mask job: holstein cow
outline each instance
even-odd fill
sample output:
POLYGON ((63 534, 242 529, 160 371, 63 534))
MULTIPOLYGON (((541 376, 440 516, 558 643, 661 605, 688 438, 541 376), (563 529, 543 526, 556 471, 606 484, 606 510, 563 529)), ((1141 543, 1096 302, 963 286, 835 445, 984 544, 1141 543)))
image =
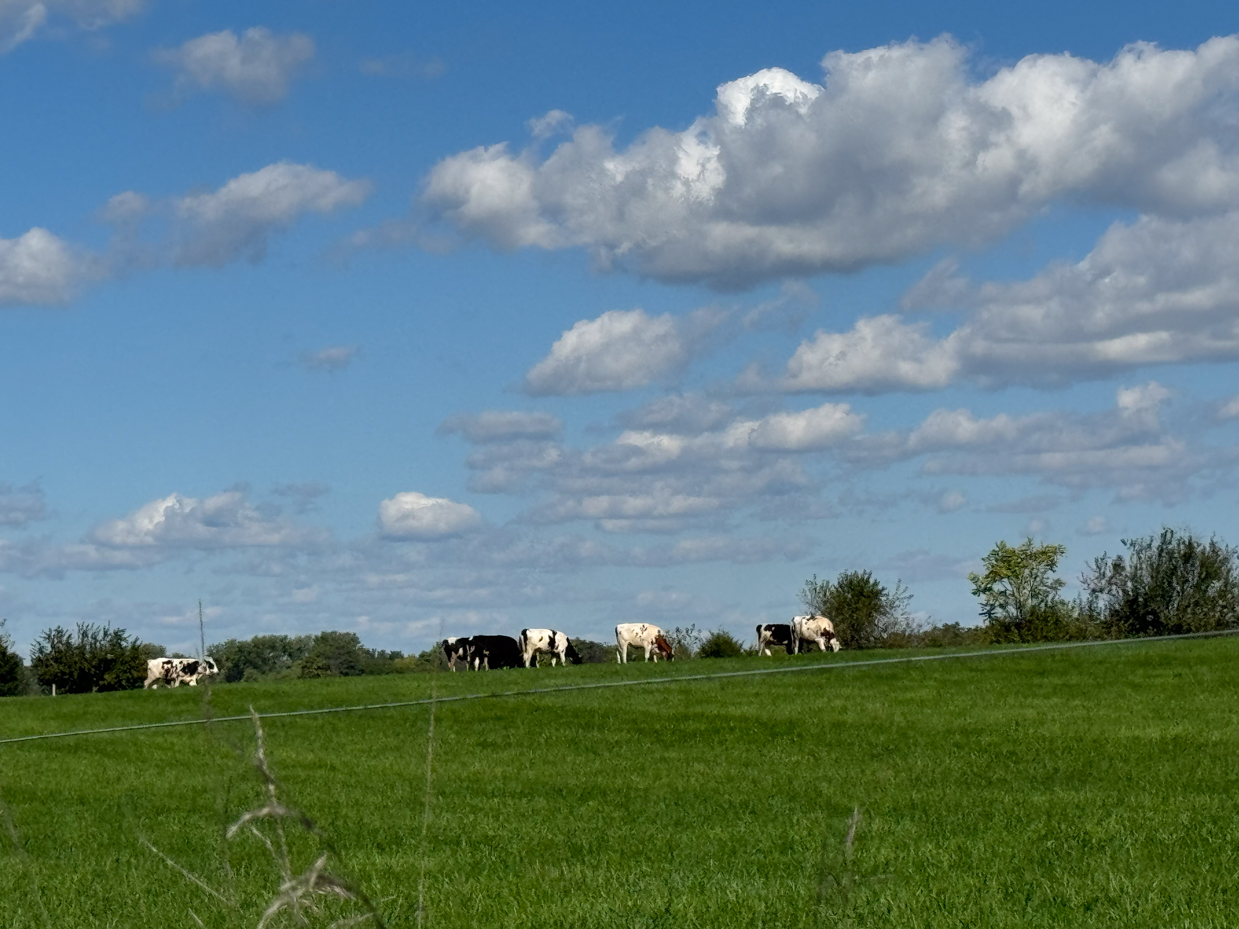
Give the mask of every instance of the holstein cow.
POLYGON ((770 646, 783 646, 789 655, 793 653, 792 629, 790 624, 769 623, 756 626, 757 636, 757 646, 758 654, 771 655, 770 646))
POLYGON ((674 659, 673 650, 662 629, 655 625, 643 623, 624 623, 616 625, 617 663, 628 663, 627 650, 629 645, 643 648, 646 662, 650 660, 652 654, 656 664, 660 653, 669 661, 674 659))
POLYGON ((468 661, 474 670, 487 669, 487 670, 522 667, 522 654, 516 640, 508 636, 498 635, 477 635, 469 639, 468 661))
POLYGON ((536 654, 541 653, 551 653, 551 667, 557 660, 565 667, 569 660, 574 664, 582 664, 582 658, 571 643, 567 635, 560 631, 548 629, 522 629, 518 642, 525 668, 531 667, 531 659, 536 667, 536 654))
POLYGON ((793 618, 791 623, 792 643, 792 654, 798 654, 802 642, 809 642, 816 643, 824 653, 829 646, 834 652, 838 652, 842 646, 834 630, 832 622, 825 616, 815 615, 813 616, 797 616, 793 618))
POLYGON ((157 658, 148 660, 148 674, 143 689, 160 685, 177 687, 183 682, 195 687, 201 678, 218 673, 218 668, 212 658, 208 657, 202 660, 189 658, 157 658))
POLYGON ((455 672, 455 665, 457 660, 464 662, 468 668, 470 637, 452 637, 444 640, 442 647, 451 671, 455 672))

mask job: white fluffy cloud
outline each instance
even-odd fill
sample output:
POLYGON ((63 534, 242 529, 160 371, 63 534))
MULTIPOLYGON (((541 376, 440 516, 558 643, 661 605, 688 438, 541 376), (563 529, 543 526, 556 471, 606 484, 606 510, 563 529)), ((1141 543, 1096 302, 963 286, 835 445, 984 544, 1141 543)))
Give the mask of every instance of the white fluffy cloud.
POLYGON ((292 78, 315 55, 315 44, 309 36, 299 33, 277 35, 262 26, 248 29, 239 37, 230 30, 207 34, 188 41, 173 49, 161 49, 155 52, 155 60, 176 70, 178 87, 223 91, 243 103, 253 105, 266 105, 278 102, 287 95, 292 78))
POLYGON ((92 30, 126 19, 140 11, 144 5, 144 0, 0 0, 0 55, 33 37, 49 23, 61 18, 71 19, 80 28, 92 30))
POLYGON ((1192 51, 1164 51, 1143 43, 1127 47, 1108 63, 1061 55, 1031 55, 981 81, 974 80, 966 50, 949 38, 826 55, 824 83, 810 83, 780 69, 771 69, 719 86, 713 115, 702 116, 680 133, 653 127, 618 152, 605 128, 584 125, 544 159, 534 147, 516 152, 503 143, 460 153, 441 161, 426 178, 424 203, 467 235, 481 236, 501 248, 584 246, 605 266, 624 266, 666 281, 695 280, 722 287, 745 286, 763 279, 895 262, 945 243, 973 245, 992 240, 1054 200, 1086 200, 1180 218, 1239 208, 1239 142, 1228 116, 1239 89, 1239 37, 1214 38, 1192 51))
POLYGON ((14 239, 0 239, 0 305, 45 305, 63 303, 71 299, 81 285, 103 275, 103 268, 98 260, 74 248, 47 230, 37 227, 14 239))
POLYGON ((381 502, 379 510, 379 523, 383 536, 392 539, 417 540, 431 540, 454 536, 479 528, 482 523, 481 517, 472 507, 446 498, 432 497, 416 492, 403 492, 381 502))
POLYGON ((599 318, 579 321, 553 344, 550 354, 527 372, 525 390, 532 395, 575 395, 630 389, 646 385, 682 367, 689 357, 689 349, 674 318, 669 315, 651 317, 640 308, 628 311, 616 310, 605 312, 599 318))
MULTIPOLYGON (((820 332, 797 348, 777 384, 784 390, 830 392, 936 389, 966 378, 987 386, 1014 384, 1052 385, 1108 376, 1140 366, 1239 360, 1239 264, 1233 259, 1239 238, 1239 211, 1186 220, 1144 216, 1131 223, 1114 223, 1085 258, 1077 263, 1055 263, 1026 281, 974 283, 956 273, 953 261, 940 265, 907 294, 903 306, 910 311, 928 307, 961 310, 965 321, 941 339, 931 336, 928 323, 886 315, 857 320, 851 332, 820 332)), ((760 378, 750 375, 741 385, 760 385, 760 378)))
POLYGON ((104 548, 121 549, 183 548, 210 549, 255 547, 285 547, 309 545, 322 540, 322 533, 298 527, 252 504, 242 490, 230 490, 202 499, 184 496, 177 493, 152 501, 125 517, 100 524, 91 531, 88 541, 104 548))
POLYGON ((858 320, 848 333, 820 331, 810 340, 801 344, 790 359, 780 386, 789 391, 847 392, 856 391, 872 393, 903 389, 925 390, 944 387, 953 380, 960 367, 952 345, 931 338, 926 323, 905 323, 897 316, 883 315, 858 320))
POLYGON ((179 239, 174 258, 176 264, 184 266, 205 265, 217 267, 239 258, 258 260, 264 256, 269 236, 274 232, 287 228, 307 213, 328 214, 339 209, 358 205, 369 195, 369 182, 343 178, 335 172, 301 164, 280 162, 233 178, 216 191, 177 198, 170 203, 178 228, 179 239))

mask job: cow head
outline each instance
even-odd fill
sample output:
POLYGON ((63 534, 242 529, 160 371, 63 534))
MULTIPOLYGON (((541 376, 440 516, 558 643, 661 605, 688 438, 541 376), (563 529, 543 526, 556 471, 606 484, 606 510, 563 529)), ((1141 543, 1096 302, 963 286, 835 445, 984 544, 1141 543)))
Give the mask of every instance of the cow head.
POLYGON ((218 667, 214 660, 208 656, 203 659, 201 673, 205 675, 217 675, 219 672, 218 667))
POLYGON ((674 651, 671 645, 663 635, 659 633, 654 640, 654 645, 665 658, 669 661, 674 660, 674 651))
POLYGON ((569 640, 565 654, 566 657, 572 664, 577 665, 581 664, 583 660, 582 656, 577 651, 569 640))

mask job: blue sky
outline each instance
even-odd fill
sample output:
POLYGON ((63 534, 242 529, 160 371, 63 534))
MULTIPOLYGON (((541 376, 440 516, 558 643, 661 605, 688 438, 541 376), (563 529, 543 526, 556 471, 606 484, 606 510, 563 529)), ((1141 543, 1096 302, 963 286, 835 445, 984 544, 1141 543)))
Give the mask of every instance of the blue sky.
POLYGON ((1239 382, 1239 12, 1224 4, 675 4, 400 5, 324 0, 296 4, 131 0, 0 0, 0 339, 0 614, 22 648, 48 625, 106 621, 172 648, 191 649, 202 599, 210 638, 353 628, 371 645, 417 651, 443 635, 549 626, 605 640, 618 620, 750 631, 793 614, 803 580, 858 567, 907 584, 924 619, 975 622, 966 574, 999 538, 1063 541, 1070 580, 1096 555, 1165 523, 1235 538, 1239 382))

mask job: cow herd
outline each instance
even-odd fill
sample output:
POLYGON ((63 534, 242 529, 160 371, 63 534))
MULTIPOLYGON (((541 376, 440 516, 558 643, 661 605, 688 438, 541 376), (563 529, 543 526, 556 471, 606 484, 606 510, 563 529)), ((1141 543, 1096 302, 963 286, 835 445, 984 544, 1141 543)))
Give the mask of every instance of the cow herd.
MULTIPOLYGON (((549 655, 551 665, 581 664, 583 660, 565 633, 559 630, 527 628, 516 639, 502 635, 482 635, 446 638, 441 646, 450 669, 455 672, 457 661, 474 671, 537 666, 539 654, 549 655)), ((830 620, 823 616, 795 616, 789 624, 768 623, 756 626, 758 655, 771 655, 771 647, 782 647, 791 655, 815 645, 824 653, 828 648, 836 652, 842 647, 830 620)), ((662 628, 648 623, 621 623, 615 627, 617 663, 628 663, 628 647, 643 649, 645 661, 674 660, 674 649, 662 628)), ((218 668, 210 657, 200 658, 157 658, 148 660, 148 672, 144 687, 177 687, 184 683, 195 687, 204 676, 218 674, 218 668)))
MULTIPOLYGON (((580 664, 583 660, 564 632, 550 629, 523 629, 517 639, 502 635, 482 635, 446 638, 441 646, 450 669, 454 672, 458 661, 471 670, 488 670, 504 668, 536 667, 538 654, 550 654, 552 664, 580 664)), ((831 621, 823 615, 795 616, 790 624, 764 624, 756 626, 758 655, 771 655, 770 646, 782 646, 791 655, 815 645, 823 652, 829 649, 838 652, 842 646, 831 621)), ((621 623, 615 627, 617 663, 627 663, 629 646, 643 649, 645 661, 674 660, 674 649, 662 628, 648 623, 621 623)))

